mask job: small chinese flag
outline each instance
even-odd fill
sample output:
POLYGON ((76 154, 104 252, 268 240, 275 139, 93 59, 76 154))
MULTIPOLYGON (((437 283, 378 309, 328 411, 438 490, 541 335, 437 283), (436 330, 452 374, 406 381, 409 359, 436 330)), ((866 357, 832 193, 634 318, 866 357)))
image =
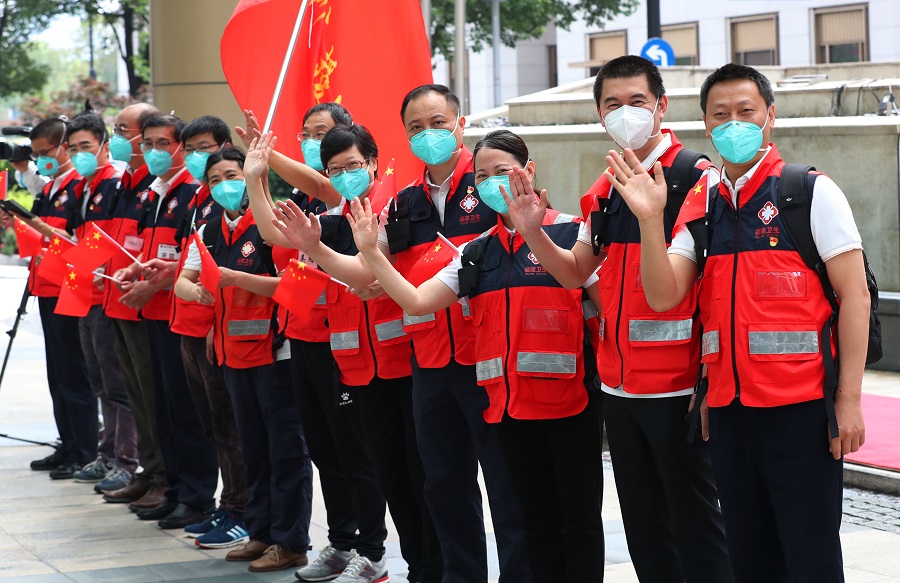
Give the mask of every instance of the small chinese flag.
POLYGON ((707 206, 707 178, 703 176, 687 194, 681 208, 677 219, 673 229, 673 234, 679 227, 695 220, 701 218, 705 215, 707 206))
POLYGON ((433 277, 451 261, 456 255, 456 251, 444 241, 438 239, 432 243, 426 252, 422 254, 417 262, 411 267, 406 275, 406 279, 412 284, 417 287, 433 277))
POLYGON ((87 315, 90 309, 92 301, 92 289, 93 275, 89 269, 72 266, 69 265, 62 283, 59 298, 54 313, 61 315, 83 317, 87 315))
POLYGON ((37 275, 55 284, 59 284, 67 274, 67 262, 61 256, 76 245, 72 242, 55 233, 51 238, 48 248, 38 268, 37 275))
POLYGON ((17 243, 18 251, 20 257, 28 257, 40 255, 43 249, 42 245, 43 241, 43 237, 40 232, 35 229, 18 217, 14 217, 15 223, 15 234, 17 243))
POLYGON ((191 236, 191 240, 198 250, 200 254, 202 264, 199 279, 204 288, 211 292, 215 292, 221 278, 221 272, 219 267, 211 255, 206 245, 202 240, 196 231, 191 236))
POLYGON ((109 261, 119 249, 119 245, 108 235, 94 223, 77 245, 63 254, 63 258, 69 263, 76 266, 90 271, 109 261))
POLYGON ((330 280, 330 276, 326 273, 293 259, 292 259, 273 295, 274 300, 300 318, 305 317, 319 298, 330 280))
POLYGON ((377 203, 379 208, 383 207, 391 198, 396 197, 397 192, 395 167, 395 159, 391 159, 387 167, 383 172, 380 181, 377 181, 373 187, 370 197, 374 209, 377 203))
POLYGON ((8 170, 3 170, 0 174, 0 200, 5 200, 7 196, 8 188, 8 170))

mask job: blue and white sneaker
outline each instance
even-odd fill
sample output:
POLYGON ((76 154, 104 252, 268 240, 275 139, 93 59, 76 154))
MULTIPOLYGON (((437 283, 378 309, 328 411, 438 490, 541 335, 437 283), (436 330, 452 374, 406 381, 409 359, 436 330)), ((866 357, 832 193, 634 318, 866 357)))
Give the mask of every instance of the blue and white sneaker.
POLYGON ((225 548, 242 544, 249 541, 249 535, 243 520, 230 512, 226 512, 225 514, 214 528, 207 533, 202 535, 194 540, 197 547, 213 549, 225 548))
POLYGON ((106 475, 103 480, 98 483, 94 486, 94 490, 99 493, 106 491, 113 491, 118 490, 127 486, 131 483, 132 475, 128 471, 114 466, 106 475))
POLYGON ((222 509, 217 509, 208 517, 204 521, 186 526, 184 529, 185 534, 190 538, 196 538, 212 531, 226 515, 229 511, 222 509))

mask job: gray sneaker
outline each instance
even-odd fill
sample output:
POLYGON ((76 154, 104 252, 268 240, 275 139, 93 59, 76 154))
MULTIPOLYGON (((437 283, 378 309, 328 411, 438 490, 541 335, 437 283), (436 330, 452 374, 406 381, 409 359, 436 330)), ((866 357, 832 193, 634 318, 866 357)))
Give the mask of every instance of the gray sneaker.
POLYGON ((96 484, 94 488, 98 493, 102 493, 104 491, 113 491, 123 488, 131 483, 132 475, 127 471, 121 468, 113 467, 106 475, 100 483, 96 484))
POLYGON ((74 473, 74 481, 82 483, 92 483, 99 482, 104 479, 111 469, 99 456, 96 460, 84 466, 79 470, 74 473))
POLYGON ((295 573, 295 577, 301 581, 328 581, 333 579, 342 573, 347 566, 356 556, 355 551, 340 551, 329 545, 320 551, 315 561, 300 569, 295 573))
POLYGON ((334 583, 381 583, 389 580, 388 572, 386 567, 386 563, 384 558, 377 562, 372 562, 368 558, 357 555, 352 559, 338 578, 334 579, 334 583))

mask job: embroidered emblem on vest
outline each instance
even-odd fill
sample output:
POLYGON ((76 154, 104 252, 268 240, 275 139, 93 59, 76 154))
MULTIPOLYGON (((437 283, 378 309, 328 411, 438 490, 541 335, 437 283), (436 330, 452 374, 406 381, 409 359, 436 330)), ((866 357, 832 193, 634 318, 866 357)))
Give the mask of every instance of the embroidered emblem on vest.
POLYGON ((242 255, 246 258, 256 250, 254 246, 251 241, 247 241, 241 248, 242 255))
POLYGON ((527 257, 532 263, 536 265, 540 265, 539 261, 533 253, 534 252, 529 252, 528 256, 527 257))
POLYGON ((471 194, 473 187, 469 186, 467 194, 461 201, 460 204, 461 208, 467 212, 467 213, 471 213, 479 204, 479 200, 471 194))
POLYGON ((773 205, 771 201, 767 201, 758 213, 758 216, 763 223, 767 225, 776 217, 779 213, 778 209, 773 205))

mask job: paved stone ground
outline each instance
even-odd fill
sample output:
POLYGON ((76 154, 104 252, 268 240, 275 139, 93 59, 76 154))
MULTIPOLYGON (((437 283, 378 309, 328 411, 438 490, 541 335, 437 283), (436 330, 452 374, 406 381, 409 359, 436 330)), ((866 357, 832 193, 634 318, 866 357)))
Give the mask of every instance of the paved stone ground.
POLYGON ((843 512, 843 523, 848 524, 853 524, 894 533, 900 535, 900 497, 848 488, 844 491, 843 512))

